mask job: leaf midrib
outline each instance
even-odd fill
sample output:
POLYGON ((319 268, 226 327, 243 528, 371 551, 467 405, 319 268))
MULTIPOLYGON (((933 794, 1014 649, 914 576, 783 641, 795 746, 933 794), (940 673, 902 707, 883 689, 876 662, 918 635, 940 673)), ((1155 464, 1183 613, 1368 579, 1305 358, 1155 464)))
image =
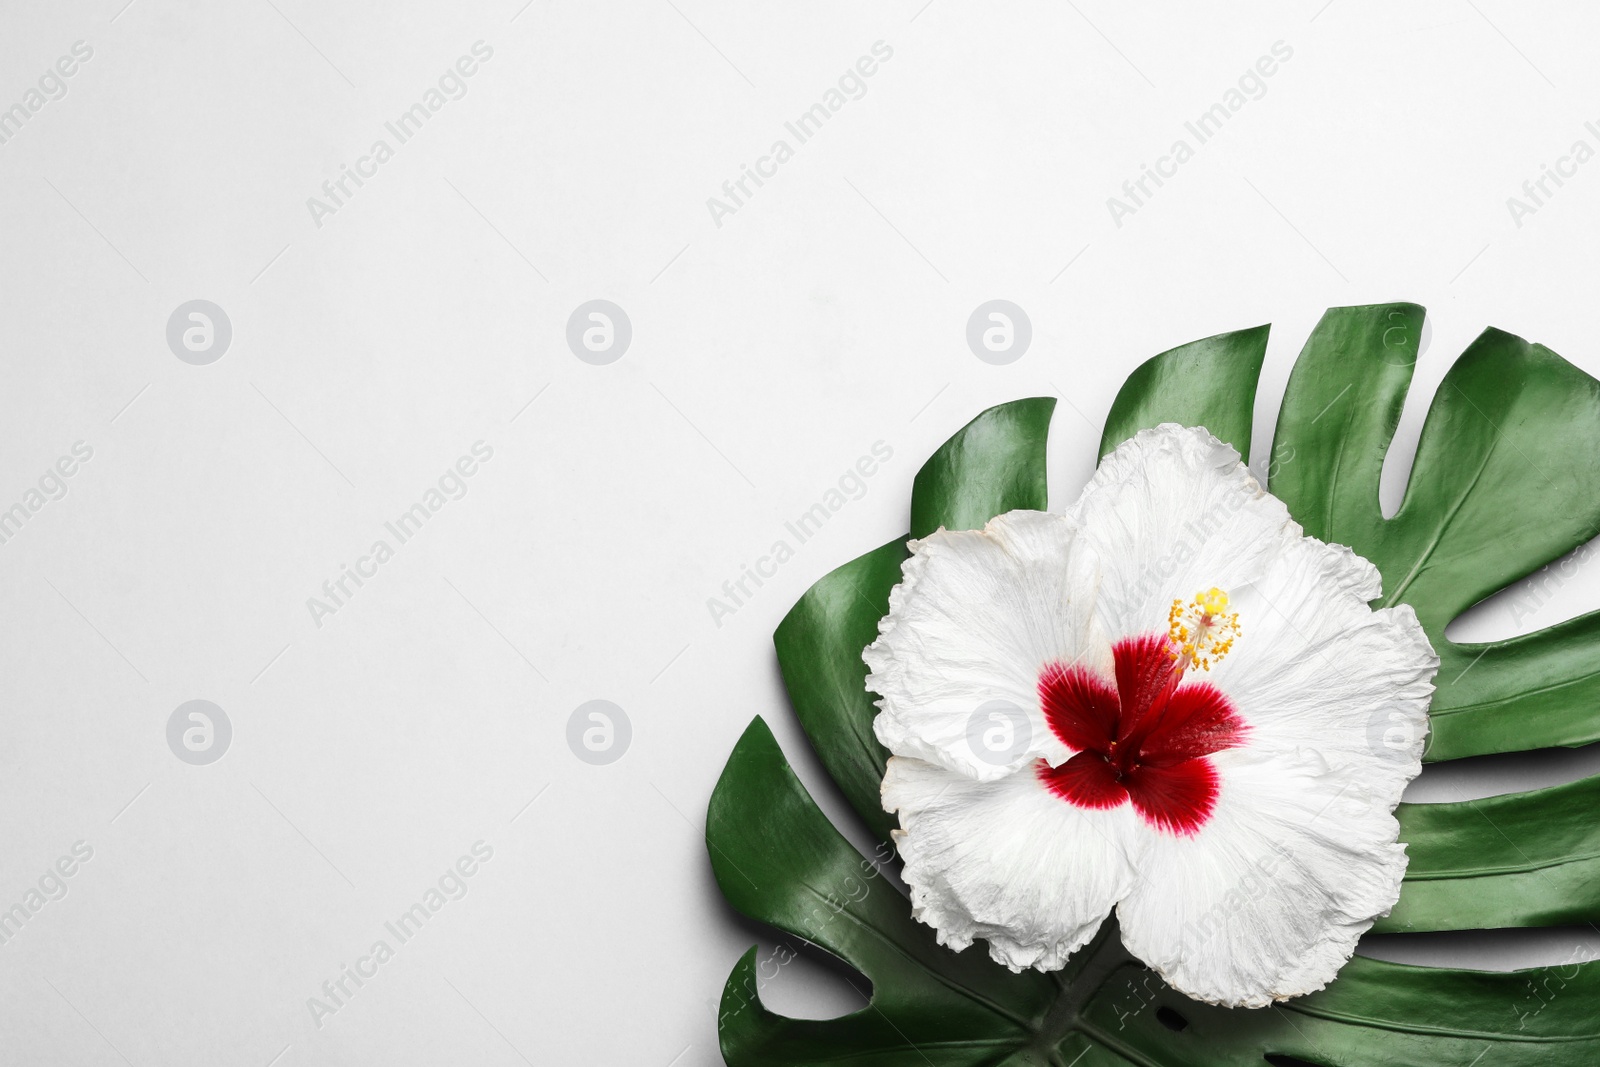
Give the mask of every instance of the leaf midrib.
POLYGON ((1594 1035, 1520 1035, 1497 1031, 1485 1031, 1437 1026, 1407 1025, 1350 1013, 1319 1009, 1289 1002, 1278 1006, 1281 1010, 1294 1012, 1308 1016, 1351 1025, 1407 1034, 1424 1034, 1505 1042, 1536 1044, 1555 1044, 1597 1040, 1594 1035))
MULTIPOLYGON (((1543 694, 1576 685, 1600 675, 1600 668, 1535 688, 1521 691, 1492 699, 1444 708, 1430 708, 1430 717, 1444 717, 1462 712, 1508 704, 1514 701, 1543 694)), ((1508 646, 1519 638, 1513 638, 1506 641, 1488 643, 1491 650, 1508 646)))
POLYGON ((1389 594, 1384 601, 1385 607, 1395 605, 1403 594, 1414 582, 1438 547, 1445 533, 1458 516, 1490 462, 1499 446, 1497 438, 1490 444, 1479 467, 1468 484, 1464 488, 1448 513, 1436 528, 1428 544, 1416 560, 1411 569, 1393 593, 1389 594))
POLYGON ((1591 862, 1600 858, 1600 850, 1556 859, 1533 861, 1527 863, 1473 868, 1460 868, 1435 871, 1414 875, 1408 870, 1404 881, 1439 881, 1456 879, 1469 880, 1479 877, 1488 877, 1502 874, 1529 873, 1577 863, 1591 862))

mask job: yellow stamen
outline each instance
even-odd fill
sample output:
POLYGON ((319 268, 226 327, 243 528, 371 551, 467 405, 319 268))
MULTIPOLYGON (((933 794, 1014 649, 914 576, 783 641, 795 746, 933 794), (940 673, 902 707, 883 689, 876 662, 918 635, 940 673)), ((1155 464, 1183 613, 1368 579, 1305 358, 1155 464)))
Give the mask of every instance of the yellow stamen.
POLYGON ((1238 614, 1228 612, 1229 596, 1221 588, 1213 587, 1197 593, 1189 604, 1175 599, 1169 611, 1170 654, 1180 667, 1197 666, 1207 672, 1230 651, 1241 631, 1238 614))

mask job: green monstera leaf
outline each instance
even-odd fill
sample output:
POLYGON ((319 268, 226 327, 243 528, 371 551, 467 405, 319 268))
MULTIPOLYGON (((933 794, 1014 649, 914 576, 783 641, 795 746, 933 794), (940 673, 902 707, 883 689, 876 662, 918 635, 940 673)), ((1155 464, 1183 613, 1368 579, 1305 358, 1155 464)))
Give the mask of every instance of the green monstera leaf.
MULTIPOLYGON (((797 715, 825 767, 881 847, 866 858, 823 816, 758 717, 739 740, 709 803, 706 838, 716 881, 736 910, 846 961, 871 984, 868 1006, 841 1019, 785 1019, 762 1006, 758 989, 783 960, 746 953, 724 987, 719 1027, 723 1056, 732 1067, 809 1064, 1205 1067, 1312 1064, 1321 1067, 1452 1065, 1571 1067, 1600 1063, 1600 962, 1500 973, 1404 966, 1356 956, 1326 990, 1264 1010, 1232 1010, 1196 1003, 1169 989, 1122 949, 1113 920, 1057 974, 1009 973, 978 949, 944 950, 885 874, 893 819, 877 803, 887 753, 876 743, 861 651, 874 637, 908 550, 896 539, 824 576, 794 607, 775 634, 779 663, 797 715)), ((1441 658, 1426 759, 1436 760, 1600 741, 1600 612, 1506 641, 1464 646, 1448 640, 1444 627, 1472 605, 1562 557, 1600 529, 1600 383, 1543 347, 1490 329, 1458 359, 1432 401, 1403 503, 1390 519, 1380 513, 1378 484, 1417 356, 1424 311, 1412 304, 1331 309, 1311 335, 1291 375, 1269 458, 1269 483, 1310 535, 1349 545, 1381 569, 1384 604, 1411 603, 1441 658)), ((1376 929, 1395 932, 1539 926, 1600 920, 1600 777, 1551 788, 1455 804, 1402 805, 1398 815, 1411 859, 1399 904, 1376 929)), ((1053 400, 1034 398, 987 410, 941 448, 915 479, 910 529, 971 528, 1011 508, 1045 508, 1044 450, 1053 400)), ((1170 421, 1206 426, 1248 456, 1254 397, 1268 331, 1263 327, 1208 338, 1154 357, 1131 375, 1109 412, 1102 455, 1139 429, 1170 421)))

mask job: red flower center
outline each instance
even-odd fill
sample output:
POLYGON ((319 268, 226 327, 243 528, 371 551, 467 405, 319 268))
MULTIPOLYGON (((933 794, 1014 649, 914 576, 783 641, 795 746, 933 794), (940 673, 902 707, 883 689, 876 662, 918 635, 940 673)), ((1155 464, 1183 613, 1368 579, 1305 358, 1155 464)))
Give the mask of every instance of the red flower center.
POLYGON ((1150 634, 1122 639, 1114 645, 1115 686, 1088 669, 1051 663, 1042 671, 1038 686, 1044 715, 1055 736, 1077 753, 1056 769, 1038 760, 1035 773, 1054 794, 1083 808, 1108 809, 1128 801, 1152 827, 1185 836, 1197 832, 1211 817, 1219 788, 1217 773, 1208 756, 1241 743, 1249 729, 1223 694, 1208 682, 1185 683, 1183 667, 1175 664, 1166 635, 1150 634))

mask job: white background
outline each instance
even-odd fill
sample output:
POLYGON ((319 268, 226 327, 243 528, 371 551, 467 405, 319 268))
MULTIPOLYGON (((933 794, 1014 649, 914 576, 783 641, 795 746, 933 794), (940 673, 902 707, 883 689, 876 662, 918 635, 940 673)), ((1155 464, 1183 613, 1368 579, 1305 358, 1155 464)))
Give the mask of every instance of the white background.
MULTIPOLYGON (((0 28, 0 108, 17 101, 78 40, 94 55, 0 150, 1 509, 81 439, 94 456, 0 551, 0 904, 10 905, 80 839, 95 855, 0 952, 0 1059, 23 1064, 717 1064, 713 1010, 727 971, 757 935, 719 901, 700 839, 706 800, 729 749, 753 715, 764 715, 827 809, 837 814, 779 688, 769 635, 817 576, 904 530, 912 476, 926 454, 986 405, 1027 395, 1060 395, 1050 454, 1054 501, 1068 501, 1091 471, 1103 417, 1125 374, 1158 350, 1224 330, 1274 323, 1256 416, 1259 460, 1296 350, 1325 306, 1405 299, 1429 306, 1433 330, 1388 473, 1394 506, 1428 398, 1456 352, 1489 323, 1545 343, 1591 372, 1600 371, 1597 161, 1517 227, 1505 202, 1600 120, 1599 20, 1576 5, 1342 0, 1226 6, 930 1, 756 5, 687 0, 315 4, 306 0, 107 0, 75 5, 6 0, 0 28), (495 849, 470 886, 319 1028, 306 1004, 479 839, 495 849), (706 604, 880 439, 894 458, 737 613, 715 625, 706 604), (320 628, 306 605, 480 439, 494 458, 320 628), (705 204, 881 40, 893 59, 720 228, 705 204), (395 157, 318 227, 306 205, 480 39, 494 55, 395 157), (1281 40, 1294 55, 1154 197, 1117 227, 1105 204, 1281 40), (581 763, 566 746, 567 716, 590 698, 616 701, 633 722, 632 747, 609 767, 581 763), (1019 362, 991 367, 966 348, 967 316, 992 297, 1027 309, 1035 340, 1019 362), (593 367, 566 348, 568 314, 595 297, 626 308, 635 336, 619 362, 593 367), (167 349, 168 315, 196 297, 226 309, 234 339, 219 362, 193 367, 167 349), (219 763, 190 767, 165 742, 172 710, 199 697, 225 709, 235 736, 219 763)), ((1500 966, 1568 956, 1574 933, 1432 941, 1427 954, 1500 966)), ((1425 777, 1413 795, 1438 800, 1578 774, 1584 757, 1496 763, 1493 781, 1425 777)), ((774 1006, 812 1015, 848 1010, 855 994, 818 968, 797 962, 765 991, 774 1006)), ((1593 605, 1600 591, 1587 571, 1531 620, 1490 604, 1464 632, 1482 638, 1547 625, 1593 605)))

